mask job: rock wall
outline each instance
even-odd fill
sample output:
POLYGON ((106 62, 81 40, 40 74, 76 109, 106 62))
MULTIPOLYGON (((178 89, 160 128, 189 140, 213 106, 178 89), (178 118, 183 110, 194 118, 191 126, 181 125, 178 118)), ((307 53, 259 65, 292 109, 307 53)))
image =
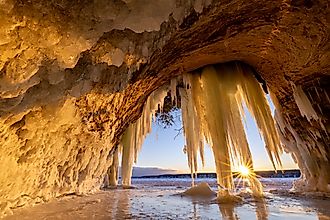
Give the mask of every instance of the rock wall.
POLYGON ((302 187, 312 190, 328 190, 330 179, 327 169, 329 165, 329 132, 330 128, 329 115, 329 69, 329 1, 298 0, 294 1, 256 1, 226 0, 222 1, 200 0, 145 0, 91 1, 1 0, 0 5, 0 157, 0 210, 10 214, 10 208, 46 201, 51 198, 73 193, 85 193, 98 189, 105 173, 112 161, 111 153, 118 143, 125 128, 139 117, 144 102, 149 94, 175 76, 209 64, 238 60, 251 65, 266 82, 269 89, 278 101, 277 105, 282 131, 282 141, 286 149, 293 154, 304 174, 302 187), (301 114, 295 100, 293 85, 302 87, 319 119, 308 120, 301 114))

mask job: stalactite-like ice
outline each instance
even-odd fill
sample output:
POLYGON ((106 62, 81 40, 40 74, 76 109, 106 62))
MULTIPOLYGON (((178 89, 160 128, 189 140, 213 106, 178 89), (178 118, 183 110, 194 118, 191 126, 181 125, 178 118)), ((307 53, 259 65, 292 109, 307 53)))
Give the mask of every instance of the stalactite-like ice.
MULTIPOLYGON (((295 85, 294 83, 290 83, 292 84, 293 92, 293 96, 296 104, 297 104, 299 111, 301 115, 307 118, 308 122, 312 123, 310 122, 313 120, 315 120, 320 126, 324 131, 327 131, 326 127, 325 127, 317 113, 313 107, 313 106, 309 99, 305 93, 301 85, 295 85)), ((320 134, 314 133, 311 134, 315 136, 321 137, 320 134)), ((315 90, 318 97, 320 97, 320 96, 317 90, 315 90)), ((318 105, 320 112, 322 112, 322 111, 318 105)), ((313 138, 317 139, 316 137, 313 138)))
POLYGON ((152 119, 154 114, 158 109, 162 110, 164 99, 167 95, 168 88, 160 88, 152 93, 148 98, 144 105, 142 114, 140 118, 134 123, 129 125, 122 138, 120 145, 122 148, 122 186, 131 186, 131 180, 133 165, 133 163, 137 161, 137 156, 147 135, 151 132, 152 119))
POLYGON ((330 191, 330 187, 328 183, 330 180, 330 176, 328 171, 329 165, 327 158, 325 158, 326 152, 320 150, 323 150, 321 143, 310 134, 307 135, 302 138, 294 129, 287 120, 283 116, 282 110, 276 102, 273 104, 277 105, 275 115, 276 124, 280 135, 281 141, 286 147, 287 150, 290 151, 292 156, 294 160, 298 165, 301 171, 301 175, 300 179, 294 182, 294 189, 304 191, 321 191, 328 192, 330 191), (319 159, 315 154, 310 153, 316 148, 320 149, 319 159))
MULTIPOLYGON (((198 149, 200 148, 202 149, 203 142, 201 142, 202 139, 199 132, 200 130, 199 125, 200 127, 199 121, 197 117, 196 111, 194 111, 194 105, 192 101, 191 96, 190 90, 181 89, 180 92, 181 99, 182 119, 184 134, 186 141, 185 147, 188 160, 188 165, 190 169, 192 178, 192 184, 194 187, 194 176, 197 172, 198 168, 197 161, 197 157, 198 149)), ((204 161, 203 153, 201 155, 202 161, 204 161)), ((199 151, 202 152, 204 151, 199 151)))
POLYGON ((275 169, 276 169, 276 165, 282 166, 280 158, 280 155, 283 151, 275 125, 273 117, 272 117, 270 108, 264 93, 260 85, 257 81, 253 76, 252 68, 246 66, 242 66, 237 63, 238 79, 239 88, 241 96, 248 108, 259 128, 259 131, 263 137, 266 147, 267 151, 275 169))
MULTIPOLYGON (((220 187, 220 194, 224 195, 234 189, 233 185, 232 168, 233 164, 246 166, 253 171, 252 158, 246 137, 242 120, 244 113, 243 103, 245 103, 255 120, 266 144, 266 148, 275 168, 275 163, 281 165, 280 156, 282 150, 268 103, 261 87, 252 74, 252 70, 247 67, 238 64, 234 65, 228 65, 208 66, 203 68, 201 72, 191 74, 187 74, 183 77, 185 86, 180 92, 182 107, 182 115, 187 147, 188 161, 192 173, 197 171, 196 160, 198 150, 203 146, 204 140, 211 146, 214 154, 217 176, 217 180, 220 187)), ((252 175, 247 175, 254 195, 262 195, 262 187, 258 180, 252 175)))
POLYGON ((176 78, 172 78, 174 79, 171 79, 170 85, 170 89, 171 93, 172 102, 175 103, 176 106, 178 106, 177 97, 177 86, 178 82, 176 78))
MULTIPOLYGON (((279 139, 267 100, 260 85, 253 76, 252 70, 248 67, 233 63, 224 65, 210 66, 203 68, 201 72, 183 75, 184 88, 180 88, 181 105, 183 122, 184 133, 186 140, 186 145, 185 147, 188 159, 188 163, 193 180, 192 185, 194 185, 194 175, 198 171, 197 159, 198 151, 204 164, 204 153, 203 155, 204 142, 208 143, 212 148, 215 160, 217 176, 217 181, 221 189, 219 194, 226 196, 234 190, 232 171, 233 165, 240 166, 245 166, 249 168, 252 173, 253 169, 252 157, 247 140, 242 119, 245 115, 243 105, 245 104, 253 116, 265 143, 270 158, 274 166, 281 165, 280 156, 282 150, 279 139)), ((120 145, 122 146, 122 184, 129 187, 132 173, 133 162, 137 160, 137 156, 140 149, 146 136, 151 130, 152 115, 156 109, 162 109, 162 104, 169 88, 162 88, 152 93, 145 103, 141 117, 135 123, 130 124, 122 138, 120 145)), ((262 193, 262 186, 256 177, 252 174, 243 177, 248 179, 254 195, 260 196, 262 193)), ((177 80, 172 80, 170 87, 173 102, 177 102, 176 91, 177 80)))
POLYGON ((305 116, 309 122, 313 119, 317 121, 319 120, 319 118, 308 98, 300 85, 296 86, 296 85, 292 83, 293 93, 294 98, 297 105, 302 116, 305 116))

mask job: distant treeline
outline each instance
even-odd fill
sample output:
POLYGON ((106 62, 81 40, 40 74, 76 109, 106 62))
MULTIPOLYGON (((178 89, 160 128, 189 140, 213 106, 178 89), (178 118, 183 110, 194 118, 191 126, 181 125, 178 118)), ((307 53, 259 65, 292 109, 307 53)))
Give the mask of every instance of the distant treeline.
MULTIPOLYGON (((261 177, 268 178, 296 178, 300 177, 301 174, 299 169, 295 169, 291 170, 278 170, 277 172, 273 171, 255 171, 256 175, 261 177)), ((152 175, 148 176, 132 177, 135 178, 189 178, 192 176, 189 174, 165 174, 161 175, 152 175)), ((197 176, 197 178, 216 178, 216 173, 198 173, 197 176)), ((238 174, 239 173, 235 172, 233 174, 235 178, 238 174)))

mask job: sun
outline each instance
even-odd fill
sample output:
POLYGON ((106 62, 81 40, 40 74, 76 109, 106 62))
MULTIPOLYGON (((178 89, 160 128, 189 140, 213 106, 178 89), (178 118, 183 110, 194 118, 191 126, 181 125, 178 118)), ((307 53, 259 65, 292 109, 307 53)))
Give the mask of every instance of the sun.
POLYGON ((251 173, 250 169, 247 167, 242 165, 240 166, 239 167, 239 172, 242 177, 248 177, 251 173))

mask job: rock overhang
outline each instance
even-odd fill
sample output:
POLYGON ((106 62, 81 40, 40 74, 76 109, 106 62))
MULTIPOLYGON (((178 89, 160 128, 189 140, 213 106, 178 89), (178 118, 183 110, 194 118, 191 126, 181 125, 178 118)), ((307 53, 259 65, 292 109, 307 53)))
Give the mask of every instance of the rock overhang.
POLYGON ((329 90, 329 65, 329 23, 327 19, 328 10, 326 1, 319 1, 312 4, 308 1, 285 3, 281 1, 227 1, 223 2, 201 1, 161 1, 137 3, 137 1, 97 2, 82 1, 77 4, 67 1, 41 1, 25 2, 8 0, 1 3, 0 15, 3 19, 1 24, 0 95, 1 139, 1 170, 7 170, 0 175, 1 195, 1 205, 4 210, 32 201, 36 202, 69 193, 84 193, 98 188, 104 173, 111 162, 109 154, 130 122, 138 118, 144 103, 150 93, 174 77, 209 64, 228 62, 238 60, 251 65, 266 82, 269 89, 278 100, 278 108, 288 129, 283 129, 283 140, 289 152, 295 152, 295 158, 300 161, 309 157, 318 162, 298 163, 301 169, 306 171, 307 184, 317 186, 318 180, 309 172, 315 167, 320 167, 318 176, 327 176, 324 172, 329 165, 329 90), (309 122, 300 113, 293 96, 292 83, 299 85, 305 90, 326 129, 322 128, 318 122, 309 122), (298 137, 300 145, 294 145, 298 137), (306 155, 299 159, 299 155, 306 155))

